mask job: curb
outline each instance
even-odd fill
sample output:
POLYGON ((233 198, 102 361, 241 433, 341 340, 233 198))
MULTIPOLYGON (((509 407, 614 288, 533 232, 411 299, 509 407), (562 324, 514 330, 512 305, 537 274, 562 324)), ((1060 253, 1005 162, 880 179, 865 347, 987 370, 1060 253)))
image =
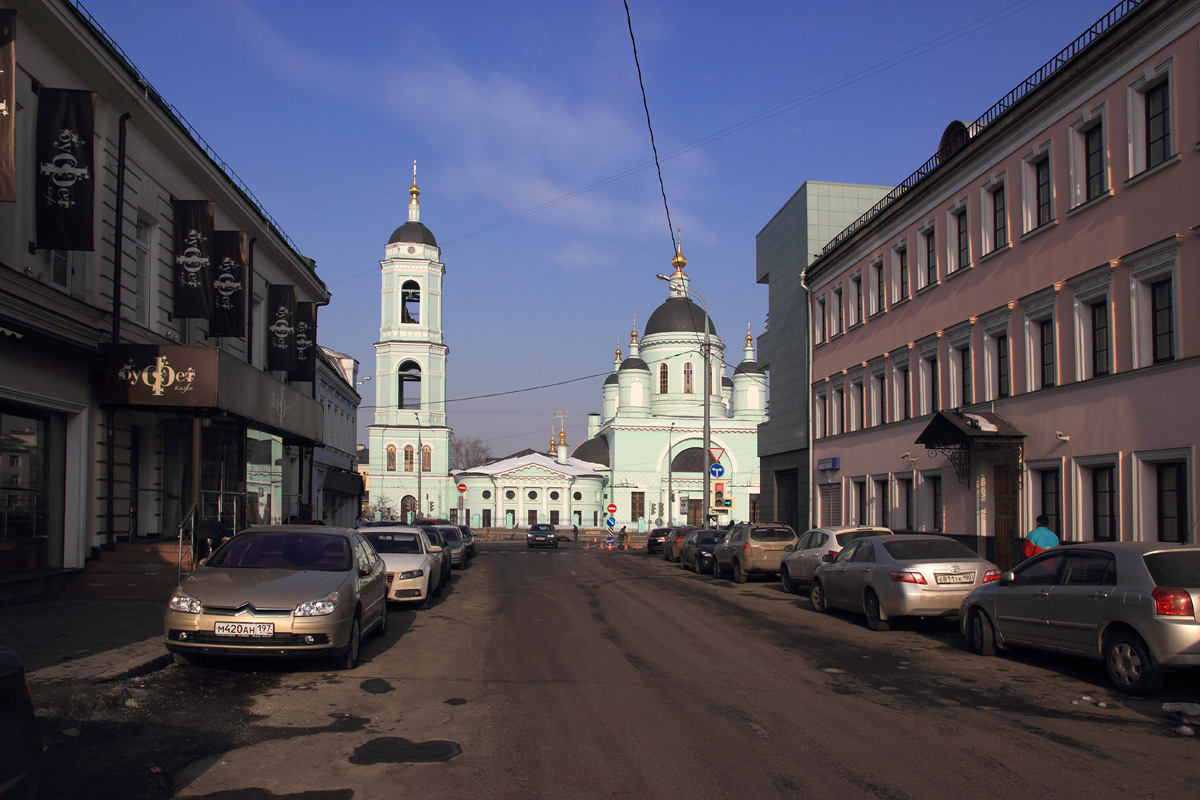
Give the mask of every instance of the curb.
POLYGON ((30 684, 76 681, 103 683, 148 674, 173 663, 173 657, 165 649, 162 636, 156 636, 130 645, 79 659, 75 659, 28 673, 30 684))

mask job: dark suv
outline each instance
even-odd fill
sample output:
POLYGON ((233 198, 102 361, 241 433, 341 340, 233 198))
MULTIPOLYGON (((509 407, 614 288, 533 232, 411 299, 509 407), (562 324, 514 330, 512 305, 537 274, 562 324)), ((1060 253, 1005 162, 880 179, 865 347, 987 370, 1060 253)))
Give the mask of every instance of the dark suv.
POLYGON ((789 526, 778 524, 755 524, 741 523, 733 526, 721 544, 717 545, 714 551, 713 572, 714 577, 721 577, 731 573, 736 582, 745 583, 751 574, 763 574, 773 578, 778 576, 786 546, 796 544, 797 536, 789 526))

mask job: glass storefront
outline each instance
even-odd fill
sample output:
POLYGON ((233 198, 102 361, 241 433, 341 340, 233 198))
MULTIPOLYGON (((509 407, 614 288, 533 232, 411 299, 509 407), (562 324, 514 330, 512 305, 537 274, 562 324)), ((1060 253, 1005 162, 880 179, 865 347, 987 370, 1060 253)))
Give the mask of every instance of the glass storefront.
POLYGON ((65 420, 62 415, 17 407, 0 405, 0 573, 31 572, 61 567, 63 562, 63 490, 61 477, 65 461, 64 444, 65 420), (58 482, 52 481, 51 475, 59 475, 58 482))

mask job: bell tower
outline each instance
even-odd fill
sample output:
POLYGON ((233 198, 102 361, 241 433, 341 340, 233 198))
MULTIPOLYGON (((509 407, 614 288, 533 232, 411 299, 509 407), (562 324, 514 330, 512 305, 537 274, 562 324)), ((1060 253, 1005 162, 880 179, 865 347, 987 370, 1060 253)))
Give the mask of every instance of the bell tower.
POLYGON ((370 464, 370 502, 373 516, 381 502, 404 522, 416 516, 441 517, 448 515, 449 479, 449 429, 446 424, 445 387, 448 351, 442 333, 442 291, 445 268, 433 233, 420 221, 420 202, 414 162, 407 221, 395 230, 385 248, 385 258, 381 262, 381 310, 379 339, 376 343, 375 421, 368 429, 370 464))

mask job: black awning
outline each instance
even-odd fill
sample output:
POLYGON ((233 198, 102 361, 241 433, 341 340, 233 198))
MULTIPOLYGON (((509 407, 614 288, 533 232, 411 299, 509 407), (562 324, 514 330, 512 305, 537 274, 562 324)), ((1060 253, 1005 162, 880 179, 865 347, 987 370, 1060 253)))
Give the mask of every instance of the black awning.
POLYGON ((1023 457, 1023 445, 1026 434, 995 413, 979 411, 954 410, 936 413, 914 443, 925 446, 928 452, 939 452, 946 456, 955 469, 960 483, 969 485, 971 453, 993 453, 1001 457, 1019 474, 1023 457))
POLYGON ((331 491, 354 496, 360 496, 363 492, 363 485, 361 477, 358 473, 336 468, 329 468, 326 473, 323 484, 324 488, 331 491))

